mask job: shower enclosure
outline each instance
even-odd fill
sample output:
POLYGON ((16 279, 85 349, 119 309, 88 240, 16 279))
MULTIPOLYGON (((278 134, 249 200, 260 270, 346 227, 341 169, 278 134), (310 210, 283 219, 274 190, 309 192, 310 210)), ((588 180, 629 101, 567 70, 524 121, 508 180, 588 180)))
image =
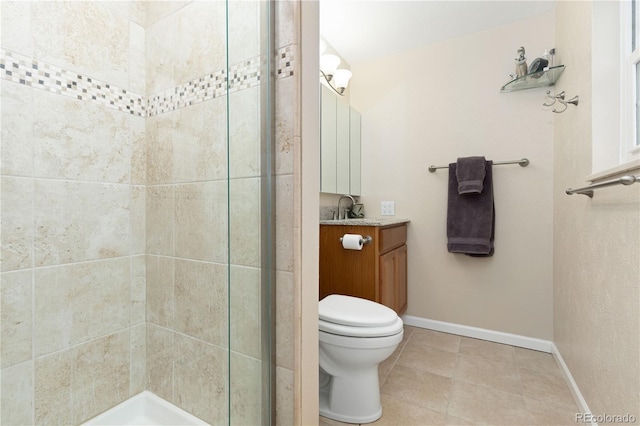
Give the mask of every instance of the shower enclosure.
POLYGON ((0 424, 79 424, 145 389, 212 424, 269 424, 273 422, 274 352, 274 152, 272 140, 272 12, 268 1, 136 1, 2 2, 1 75, 1 189, 2 249, 1 312, 2 408, 0 424))

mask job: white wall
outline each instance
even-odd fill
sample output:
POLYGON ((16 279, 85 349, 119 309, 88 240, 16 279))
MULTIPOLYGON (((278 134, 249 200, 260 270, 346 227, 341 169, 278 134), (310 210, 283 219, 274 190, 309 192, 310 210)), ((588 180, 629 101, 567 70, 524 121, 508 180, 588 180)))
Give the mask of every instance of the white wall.
POLYGON ((397 216, 409 218, 408 239, 409 254, 408 315, 551 340, 552 335, 552 211, 553 113, 542 108, 546 88, 503 94, 498 91, 514 70, 514 60, 518 46, 526 46, 529 62, 554 44, 554 13, 550 13, 468 36, 444 41, 367 63, 352 64, 351 103, 362 115, 362 201, 369 216, 378 216, 380 200, 395 200, 397 216), (494 180, 496 218, 495 255, 490 258, 475 258, 446 252, 447 171, 443 169, 431 174, 426 170, 430 164, 443 165, 469 155, 483 155, 495 161, 529 158, 531 165, 525 169, 515 165, 494 167, 494 180))

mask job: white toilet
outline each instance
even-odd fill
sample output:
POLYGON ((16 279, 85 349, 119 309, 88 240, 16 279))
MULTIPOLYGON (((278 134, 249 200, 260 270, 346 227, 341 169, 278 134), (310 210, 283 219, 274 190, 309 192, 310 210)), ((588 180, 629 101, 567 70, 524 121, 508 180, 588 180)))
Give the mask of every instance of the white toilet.
POLYGON ((372 301, 344 295, 329 295, 319 302, 319 319, 320 415, 338 421, 350 423, 368 423, 379 419, 382 414, 378 376, 378 365, 393 353, 403 338, 403 322, 392 309, 372 301))

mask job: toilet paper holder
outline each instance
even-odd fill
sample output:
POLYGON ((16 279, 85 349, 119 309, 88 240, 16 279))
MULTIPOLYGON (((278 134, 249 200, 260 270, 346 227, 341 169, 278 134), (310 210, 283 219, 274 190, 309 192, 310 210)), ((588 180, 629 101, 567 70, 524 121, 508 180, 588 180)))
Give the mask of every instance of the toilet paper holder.
MULTIPOLYGON (((364 244, 362 245, 368 244, 372 242, 372 237, 370 236, 366 236, 359 240, 360 244, 364 244)), ((343 237, 340 237, 339 240, 341 244, 343 240, 343 237)))

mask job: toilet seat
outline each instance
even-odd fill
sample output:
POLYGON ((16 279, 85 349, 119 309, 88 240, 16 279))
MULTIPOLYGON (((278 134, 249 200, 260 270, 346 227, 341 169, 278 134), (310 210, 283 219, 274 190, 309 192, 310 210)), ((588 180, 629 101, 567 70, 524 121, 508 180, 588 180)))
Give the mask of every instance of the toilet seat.
POLYGON ((403 324, 402 319, 396 316, 396 320, 393 324, 381 327, 361 327, 347 326, 326 321, 319 320, 319 331, 347 337, 360 337, 364 338, 369 337, 382 337, 391 336, 400 333, 403 329, 403 324))
POLYGON ((343 295, 333 294, 326 297, 319 302, 319 319, 325 321, 348 326, 363 327, 378 327, 387 326, 393 324, 398 317, 394 310, 380 304, 369 300, 343 295))
POLYGON ((319 302, 319 330, 332 334, 351 337, 381 337, 394 335, 403 330, 403 322, 392 309, 375 302, 355 297, 334 294, 326 297, 319 302))

